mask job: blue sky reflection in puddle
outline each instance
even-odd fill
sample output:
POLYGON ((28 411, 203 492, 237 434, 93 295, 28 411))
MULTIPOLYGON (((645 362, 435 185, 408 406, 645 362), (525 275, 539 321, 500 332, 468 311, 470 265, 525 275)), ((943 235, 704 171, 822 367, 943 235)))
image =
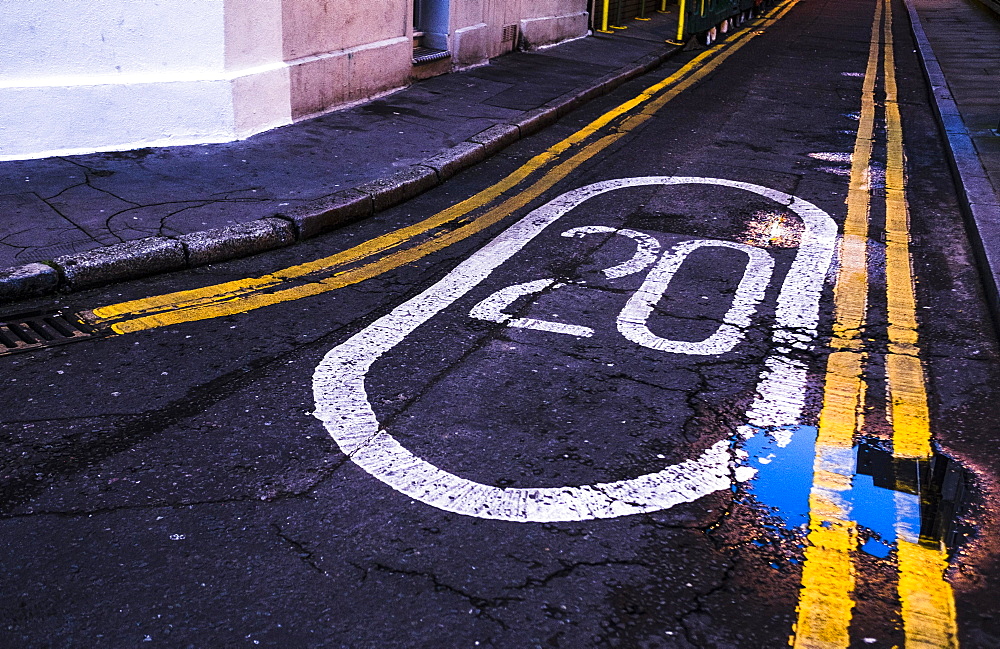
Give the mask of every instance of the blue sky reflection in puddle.
MULTIPOLYGON (((789 530, 806 530, 809 520, 809 494, 812 487, 817 435, 816 426, 790 426, 770 430, 754 429, 754 435, 740 445, 747 454, 746 465, 757 470, 757 475, 745 485, 748 494, 759 504, 768 509, 774 519, 781 522, 789 530)), ((888 557, 895 543, 897 522, 912 530, 921 530, 919 495, 890 488, 897 485, 891 453, 863 441, 861 446, 854 446, 854 463, 857 468, 850 490, 841 494, 851 506, 851 517, 862 529, 862 550, 877 557, 888 557)))

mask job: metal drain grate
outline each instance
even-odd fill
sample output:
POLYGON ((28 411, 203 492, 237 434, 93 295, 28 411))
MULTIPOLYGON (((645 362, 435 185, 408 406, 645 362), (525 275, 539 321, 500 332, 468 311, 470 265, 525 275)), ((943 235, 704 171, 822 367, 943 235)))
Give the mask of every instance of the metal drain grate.
POLYGON ((511 24, 503 27, 502 32, 502 42, 514 42, 516 38, 517 34, 517 24, 511 24))
POLYGON ((425 47, 416 47, 413 51, 413 55, 412 62, 415 64, 423 64, 447 58, 451 56, 450 52, 447 50, 441 50, 425 47))
POLYGON ((58 345, 93 337, 95 333, 94 329, 72 314, 67 314, 57 311, 39 311, 10 315, 0 315, 0 355, 4 355, 58 345))

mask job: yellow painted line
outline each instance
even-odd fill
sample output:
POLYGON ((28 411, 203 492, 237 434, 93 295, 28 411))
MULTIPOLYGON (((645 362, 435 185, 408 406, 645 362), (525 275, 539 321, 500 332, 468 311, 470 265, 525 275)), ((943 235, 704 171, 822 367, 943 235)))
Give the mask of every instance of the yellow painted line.
POLYGON ((797 618, 790 644, 799 649, 842 649, 849 646, 849 630, 854 604, 852 597, 855 583, 855 573, 850 553, 857 545, 857 529, 850 517, 850 509, 840 495, 850 489, 853 472, 853 435, 858 426, 863 396, 862 357, 857 351, 832 352, 828 359, 823 406, 820 417, 813 483, 809 499, 810 510, 809 525, 797 611, 797 618))
POLYGON ((870 206, 871 202, 870 165, 874 143, 875 109, 875 81, 878 73, 879 51, 879 23, 882 0, 876 6, 876 15, 874 19, 868 60, 862 89, 859 125, 852 154, 852 162, 847 201, 847 212, 839 258, 840 266, 835 291, 836 316, 833 343, 835 347, 854 347, 865 321, 867 306, 868 284, 867 252, 870 206))
MULTIPOLYGON (((919 355, 916 304, 910 249, 910 221, 906 193, 905 155, 895 73, 891 6, 887 6, 884 30, 887 145, 886 188, 886 278, 889 346, 886 361, 888 404, 893 431, 893 448, 895 457, 926 462, 932 457, 930 419, 923 365, 919 355)), ((907 649, 930 648, 955 649, 959 646, 954 593, 945 576, 948 565, 946 549, 940 539, 920 539, 914 532, 899 526, 898 537, 899 595, 907 649)))
MULTIPOLYGON (((851 553, 856 547, 856 525, 839 494, 849 489, 853 470, 853 436, 862 424, 865 384, 863 379, 864 351, 858 335, 864 325, 868 290, 866 250, 871 194, 867 176, 873 145, 874 81, 877 70, 880 14, 885 11, 881 27, 884 57, 885 103, 887 136, 886 201, 886 281, 889 348, 886 357, 887 391, 895 457, 922 462, 932 457, 929 411, 922 363, 919 356, 915 295, 909 245, 909 213, 906 198, 905 161, 895 73, 891 5, 880 1, 874 21, 858 136, 855 145, 844 237, 840 250, 840 267, 835 292, 834 351, 828 359, 810 504, 810 525, 795 632, 790 642, 796 647, 843 649, 850 645, 849 633, 853 606, 854 573, 851 553)), ((944 577, 948 559, 940 539, 922 539, 900 523, 897 543, 898 587, 907 648, 958 648, 954 591, 944 577)))
POLYGON ((809 530, 797 610, 797 620, 789 643, 797 649, 844 649, 850 645, 849 631, 853 614, 855 577, 851 553, 857 542, 856 524, 851 520, 849 506, 840 495, 850 489, 854 470, 853 449, 855 432, 861 428, 865 390, 864 373, 864 350, 859 335, 865 323, 868 303, 868 260, 867 249, 871 196, 869 169, 873 146, 875 119, 875 81, 878 73, 880 30, 884 1, 878 0, 873 18, 868 61, 862 90, 860 119, 854 146, 844 231, 839 250, 839 267, 834 292, 833 351, 827 359, 823 403, 819 419, 810 503, 809 530))
POLYGON ((528 203, 564 177, 584 161, 615 141, 618 136, 605 136, 555 168, 532 186, 490 210, 465 227, 431 239, 411 248, 404 249, 362 266, 351 269, 322 280, 271 293, 255 293, 241 299, 189 307, 181 311, 173 311, 122 321, 111 326, 116 333, 128 333, 160 326, 236 314, 279 303, 319 294, 360 282, 421 258, 431 253, 442 249, 492 225, 528 203))
POLYGON ((943 576, 948 566, 946 553, 940 549, 900 539, 898 543, 898 558, 900 577, 898 589, 902 605, 902 614, 905 636, 906 649, 951 649, 959 647, 954 596, 952 589, 943 576))
MULTIPOLYGON (((468 237, 502 219, 540 195, 584 161, 605 148, 647 119, 675 96, 703 78, 760 32, 746 28, 737 34, 737 40, 707 50, 676 72, 600 117, 531 160, 498 183, 422 222, 376 238, 343 252, 260 277, 245 279, 100 307, 92 311, 97 322, 110 323, 113 331, 121 333, 239 313, 282 302, 318 294, 355 283, 395 268, 468 237), (553 167, 531 186, 459 228, 442 232, 434 231, 488 205, 554 163, 553 167), (645 109, 624 119, 611 134, 600 137, 561 163, 559 159, 635 109, 648 103, 645 109), (283 283, 318 273, 335 273, 324 279, 285 289, 278 289, 283 283), (426 240, 408 249, 400 249, 422 235, 426 240), (383 254, 378 260, 356 267, 349 267, 383 254)), ((766 22, 774 22, 783 16, 798 0, 786 0, 766 22)))
POLYGON ((908 204, 905 195, 905 164, 901 122, 894 69, 891 27, 891 8, 888 8, 885 34, 887 154, 886 177, 886 267, 889 348, 887 370, 893 431, 894 454, 898 457, 928 460, 931 456, 929 416, 923 370, 919 357, 915 296, 911 264, 908 204))

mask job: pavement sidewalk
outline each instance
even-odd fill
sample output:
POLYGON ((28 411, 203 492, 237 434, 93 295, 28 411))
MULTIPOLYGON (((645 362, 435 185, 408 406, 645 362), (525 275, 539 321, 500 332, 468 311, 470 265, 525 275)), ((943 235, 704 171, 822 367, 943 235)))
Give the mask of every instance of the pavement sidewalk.
POLYGON ((676 6, 669 14, 654 14, 649 22, 636 22, 610 36, 598 34, 539 51, 509 54, 480 67, 428 79, 373 101, 232 143, 158 148, 0 163, 0 303, 28 296, 95 285, 234 258, 290 244, 406 200, 551 123, 574 108, 661 64, 680 48, 666 43, 676 30, 676 6))
POLYGON ((905 0, 927 78, 931 85, 934 106, 949 146, 953 171, 965 205, 971 238, 978 257, 990 306, 996 324, 1000 329, 1000 138, 996 131, 1000 122, 1000 91, 996 85, 1000 75, 1000 0, 905 0))

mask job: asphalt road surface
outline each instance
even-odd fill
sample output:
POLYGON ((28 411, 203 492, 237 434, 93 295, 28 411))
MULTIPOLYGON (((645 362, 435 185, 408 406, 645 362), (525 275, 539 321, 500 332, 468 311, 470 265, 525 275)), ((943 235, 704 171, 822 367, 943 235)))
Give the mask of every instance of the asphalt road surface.
POLYGON ((0 645, 7 647, 782 647, 981 647, 1000 647, 996 456, 1000 369, 997 347, 902 6, 868 0, 806 1, 781 6, 773 24, 733 33, 716 49, 695 49, 412 201, 317 239, 248 259, 10 307, 83 313, 103 334, 64 346, 4 356, 0 504, 0 645))

